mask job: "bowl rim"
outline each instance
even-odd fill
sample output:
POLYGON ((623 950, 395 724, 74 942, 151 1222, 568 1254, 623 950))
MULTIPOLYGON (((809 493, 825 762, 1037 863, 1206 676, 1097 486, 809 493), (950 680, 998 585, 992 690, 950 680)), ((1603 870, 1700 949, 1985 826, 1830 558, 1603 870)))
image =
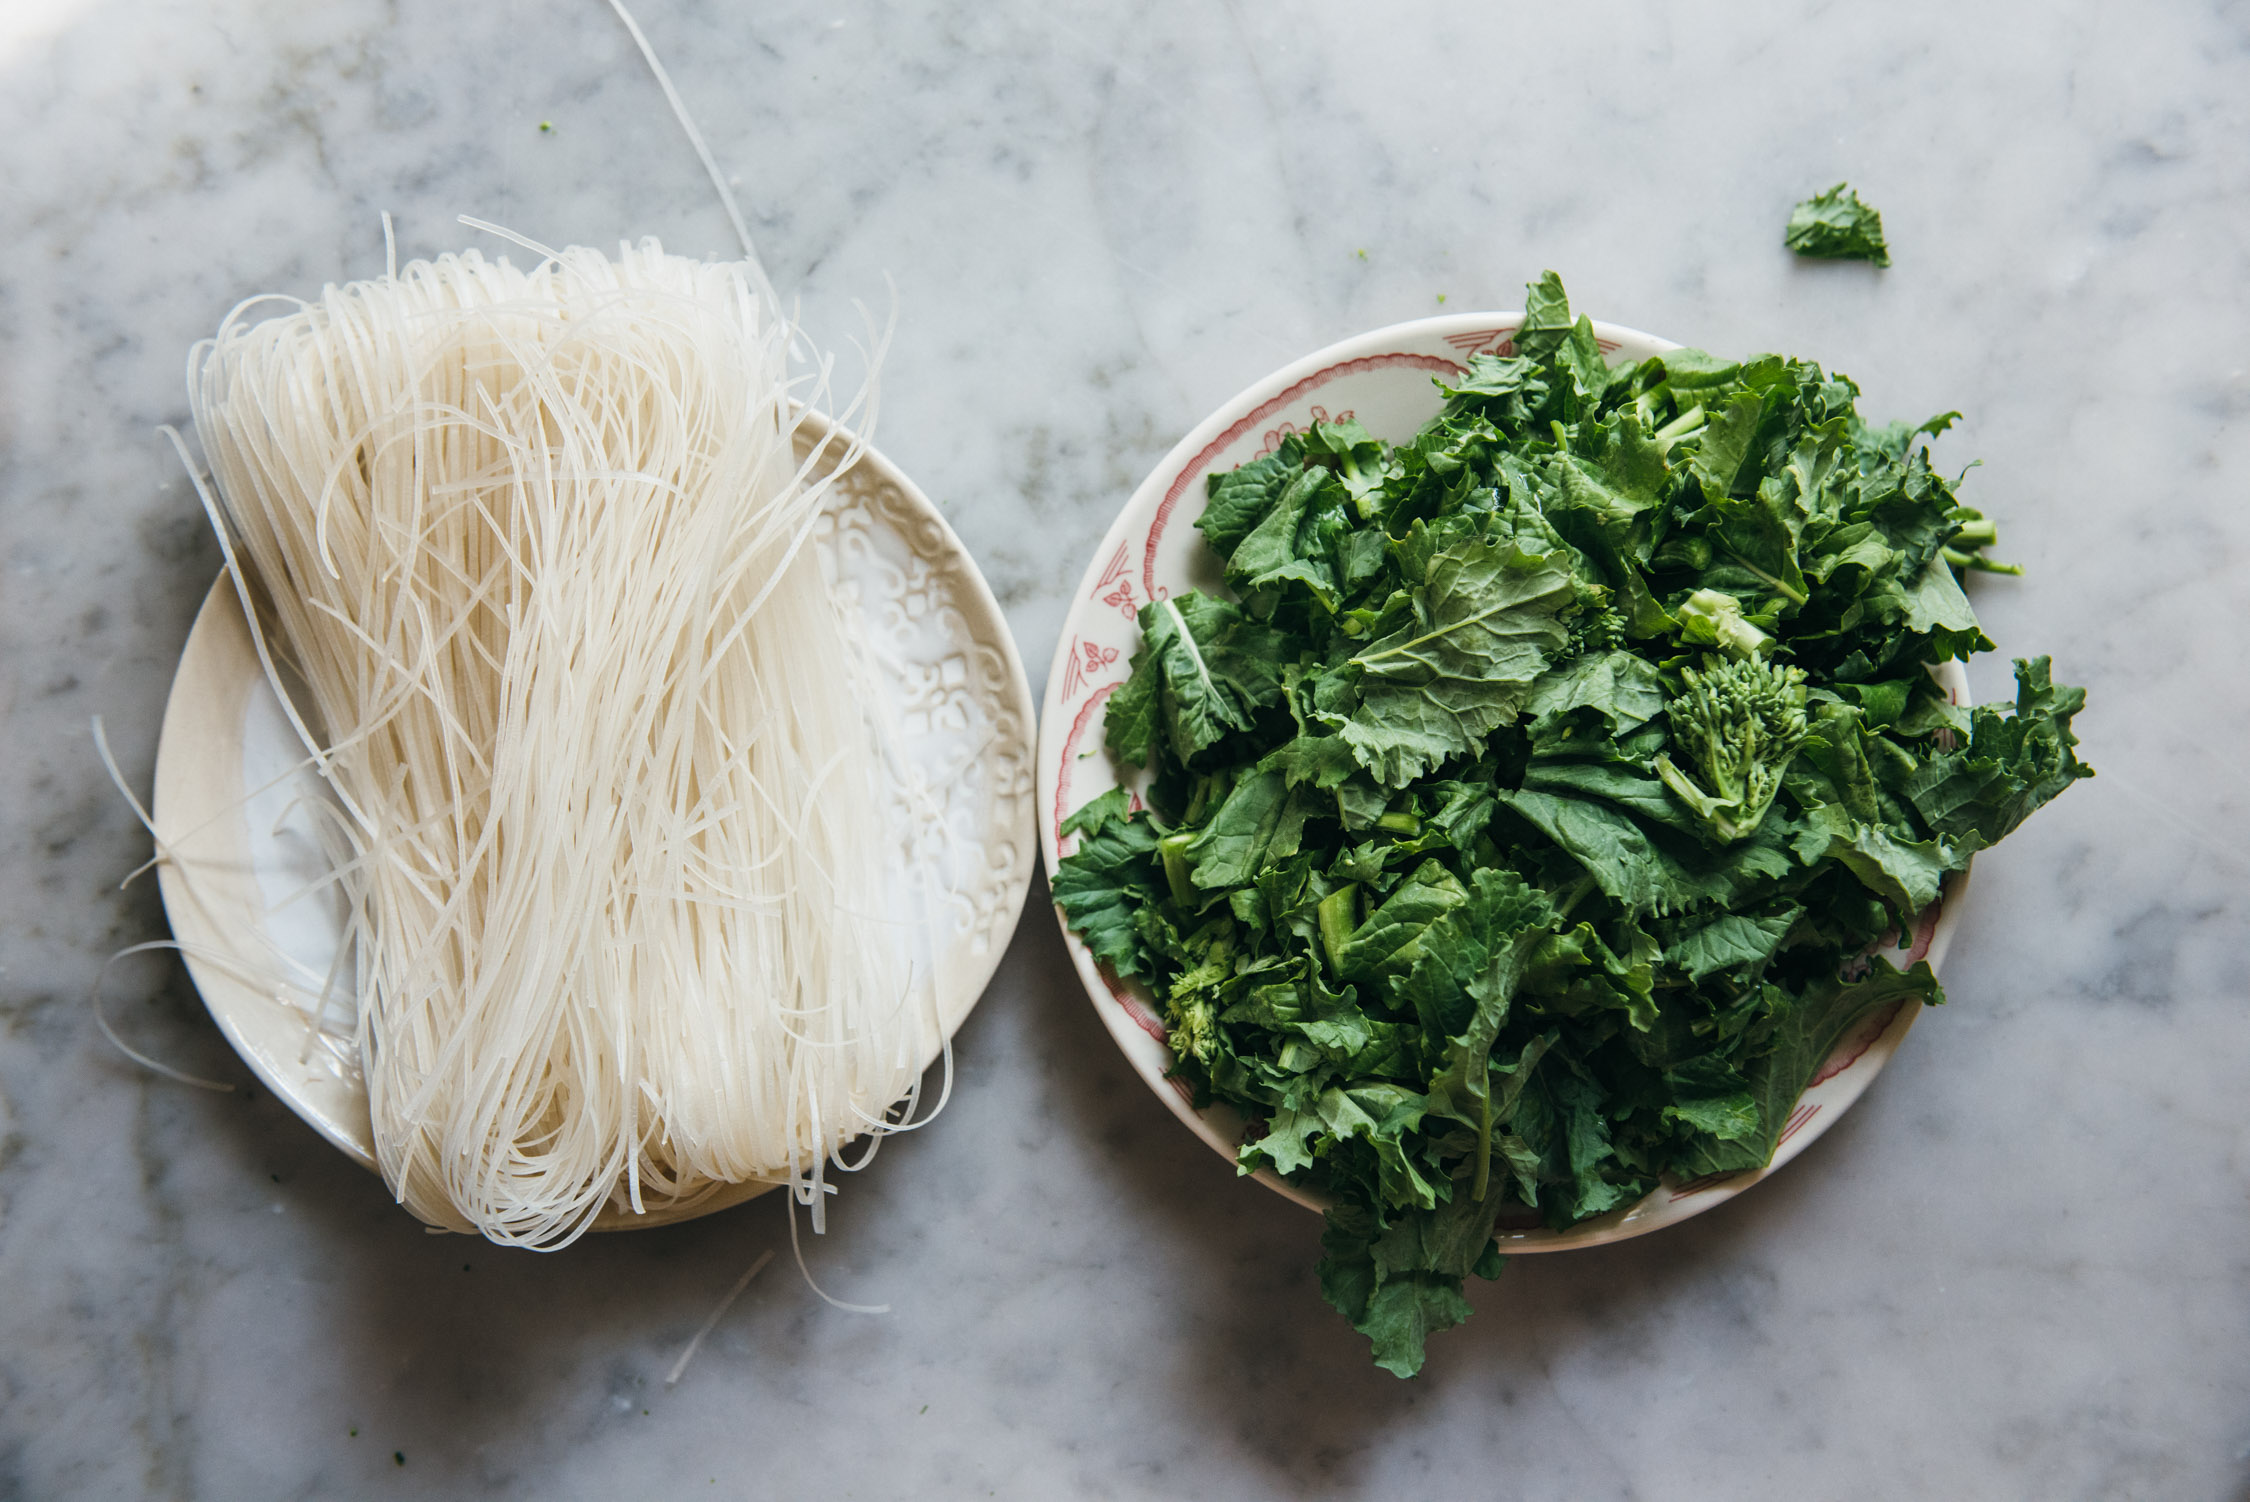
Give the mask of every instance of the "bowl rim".
MULTIPOLYGON (((1377 361, 1442 363, 1460 371, 1472 354, 1490 347, 1503 349, 1526 315, 1519 309, 1468 311, 1393 323, 1346 337, 1310 352, 1246 386, 1207 415, 1169 449, 1128 497, 1092 554, 1063 620, 1042 697, 1038 747, 1036 816, 1040 846, 1050 878, 1060 856, 1069 780, 1065 759, 1107 695, 1098 691, 1072 716, 1065 715, 1064 690, 1072 678, 1079 629, 1146 516, 1154 534, 1222 449, 1332 379, 1382 367, 1377 361), (1460 360, 1422 355, 1400 347, 1435 342, 1461 351, 1460 360)), ((1878 1027, 1855 1029, 1801 1097, 1765 1167, 1676 1184, 1668 1179, 1640 1200, 1562 1231, 1504 1221, 1494 1239, 1509 1253, 1557 1252, 1592 1247, 1648 1233, 1725 1203, 1798 1157, 1856 1102, 1898 1049, 1923 1007, 1905 1002, 1878 1027), (1834 1060, 1854 1044, 1856 1048, 1840 1066, 1834 1060)), ((1172 1055, 1133 1011, 1153 1012, 1140 987, 1108 975, 1072 931, 1058 903, 1051 905, 1081 987, 1128 1064, 1171 1113, 1222 1158, 1235 1163, 1243 1118, 1223 1104, 1198 1111, 1183 1084, 1164 1074, 1172 1055)), ((1969 883, 1966 869, 1947 880, 1939 898, 1901 941, 1910 962, 1927 957, 1935 973, 1951 943, 1969 883)), ((1605 355, 1641 359, 1685 346, 1628 326, 1589 320, 1605 355)), ((1248 1176, 1307 1210, 1325 1210, 1326 1198, 1263 1168, 1248 1176)), ((1970 704, 1964 665, 1950 660, 1932 670, 1955 704, 1970 704)), ((1146 548, 1142 582, 1149 599, 1160 599, 1152 538, 1146 548)), ((1105 755, 1096 744, 1078 757, 1105 755)))

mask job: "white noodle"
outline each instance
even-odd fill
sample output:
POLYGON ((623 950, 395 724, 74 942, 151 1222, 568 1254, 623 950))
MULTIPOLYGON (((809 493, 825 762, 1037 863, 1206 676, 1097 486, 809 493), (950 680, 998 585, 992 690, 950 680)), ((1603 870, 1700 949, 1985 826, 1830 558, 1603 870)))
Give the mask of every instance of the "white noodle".
POLYGON ((99 1031, 119 1053, 144 1068, 180 1083, 220 1093, 237 1093, 234 1085, 190 1074, 157 1060, 127 1044, 111 1025, 102 1006, 102 993, 109 973, 119 961, 141 953, 176 950, 185 953, 187 948, 168 939, 127 946, 112 953, 97 974, 89 994, 89 1004, 99 1031))
MULTIPOLYGON (((567 1245, 605 1208, 691 1208, 732 1183, 785 1180, 822 1223, 826 1164, 865 1129, 883 1133, 938 1041, 934 997, 912 968, 923 901, 906 880, 906 836, 893 826, 865 653, 855 650, 809 543, 824 501, 820 465, 849 466, 860 450, 799 458, 787 352, 792 333, 748 267, 671 258, 650 240, 609 257, 573 247, 526 271, 470 253, 417 262, 252 323, 245 303, 190 357, 190 397, 217 494, 204 493, 277 693, 340 802, 361 1053, 381 1170, 399 1200, 430 1223, 532 1247, 567 1245), (308 706, 288 702, 275 655, 307 684, 308 706)), ((803 397, 825 396, 825 363, 803 397)))
POLYGON ((763 1268, 772 1260, 774 1253, 769 1249, 760 1255, 740 1277, 707 1318, 681 1353, 665 1378, 665 1386, 669 1388, 677 1385, 702 1344, 734 1302, 763 1268))

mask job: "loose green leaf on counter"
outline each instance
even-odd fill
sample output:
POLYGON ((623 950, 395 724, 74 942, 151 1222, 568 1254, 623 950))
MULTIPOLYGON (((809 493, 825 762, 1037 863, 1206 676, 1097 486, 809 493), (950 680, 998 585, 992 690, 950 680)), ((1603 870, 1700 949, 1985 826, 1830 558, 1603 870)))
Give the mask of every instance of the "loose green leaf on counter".
POLYGON ((1318 1281, 1388 1371, 1418 1371, 1428 1337, 1469 1317, 1463 1280, 1500 1271, 1492 1234, 1503 1213, 1561 1229, 1627 1208, 1663 1180, 1753 1169, 1769 1161, 1797 1098, 1842 1038, 1900 1006, 1944 999, 1926 962, 1891 946, 1953 874, 2081 776, 2071 725, 2084 693, 2053 684, 2046 658, 2018 662, 2013 706, 1953 706, 1927 668, 1991 648, 1958 581, 1996 536, 1927 457, 1955 413, 1916 426, 1864 424, 1852 382, 1780 355, 1732 361, 1685 349, 1610 368, 1552 272, 1531 288, 1512 357, 1481 354, 1441 387, 1442 412, 1407 442, 1383 443, 1349 420, 1287 436, 1272 455, 1208 479, 1202 534, 1224 567, 1228 598, 1189 591, 1145 608, 1131 678, 1108 703, 1108 749, 1141 779, 1078 810, 1052 888, 1069 922, 1103 965, 1148 987, 1165 1013, 1177 1079, 1246 1115, 1241 1171, 1268 1169, 1330 1200, 1318 1281))
POLYGON ((1884 268, 1891 264, 1879 213, 1860 199, 1845 183, 1841 183, 1795 206, 1785 231, 1785 245, 1798 255, 1815 258, 1863 260, 1884 268))

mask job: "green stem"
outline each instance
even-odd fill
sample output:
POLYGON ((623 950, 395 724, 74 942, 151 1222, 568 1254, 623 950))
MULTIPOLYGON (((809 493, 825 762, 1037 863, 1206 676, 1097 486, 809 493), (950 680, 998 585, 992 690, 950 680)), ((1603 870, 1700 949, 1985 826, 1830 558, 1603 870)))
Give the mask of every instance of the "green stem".
POLYGON ((1742 567, 1767 583, 1776 591, 1800 607, 1808 603, 1808 595, 1792 588, 1781 580, 1761 569, 1730 547, 1723 550, 1742 567))
POLYGON ((1473 1185, 1473 1197, 1480 1203, 1485 1199, 1488 1190, 1492 1132, 1493 1126, 1489 1074, 1480 1101, 1480 1128, 1473 1185))
POLYGON ((2001 563, 1987 559, 1980 554, 1962 552, 1949 547, 1942 549, 1943 558, 1957 570, 1976 571, 2020 577, 2024 571, 2021 566, 2001 563))
POLYGON ((1700 430, 1706 423, 1705 411, 1699 404, 1690 407, 1650 435, 1659 450, 1668 454, 1670 447, 1680 439, 1700 430))
POLYGON ((1591 874, 1578 877, 1556 903, 1556 919, 1558 923, 1566 920, 1571 912, 1584 898, 1595 890, 1597 884, 1591 874))
POLYGON ((1340 955, 1345 942, 1357 926, 1357 900, 1360 887, 1355 883, 1347 883, 1323 898, 1316 909, 1317 928, 1331 969, 1340 973, 1341 967, 1340 955))
POLYGON ((1186 853, 1187 847, 1194 837, 1193 832, 1182 832, 1159 839, 1158 849, 1169 888, 1174 901, 1189 911, 1195 910, 1197 902, 1191 876, 1191 866, 1186 853))

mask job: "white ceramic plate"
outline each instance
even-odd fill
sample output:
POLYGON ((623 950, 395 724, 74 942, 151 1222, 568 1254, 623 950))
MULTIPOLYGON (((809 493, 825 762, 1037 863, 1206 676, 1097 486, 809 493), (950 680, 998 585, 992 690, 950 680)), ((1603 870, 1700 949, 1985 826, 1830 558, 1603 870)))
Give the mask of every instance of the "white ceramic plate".
MULTIPOLYGON (((1050 869, 1065 851, 1059 827, 1069 814, 1122 780, 1103 746, 1104 701, 1124 680, 1138 640, 1136 613, 1143 603, 1194 587, 1219 589, 1220 567, 1190 523, 1201 513, 1204 476, 1254 460, 1315 421, 1354 417, 1377 437, 1402 442, 1441 409, 1432 377, 1460 375, 1477 352, 1505 353, 1522 313, 1455 314, 1378 329, 1320 350, 1261 380, 1222 406, 1179 443, 1135 492, 1099 546, 1066 619, 1046 689, 1037 758, 1039 838, 1050 869)), ((1637 1203, 1558 1233, 1539 1225, 1530 1213, 1502 1221, 1497 1240, 1509 1252, 1551 1251, 1603 1244, 1671 1225, 1740 1193, 1787 1163, 1837 1120, 1889 1061, 1921 1008, 1904 1004, 1872 1018, 1839 1046, 1798 1102, 1766 1169, 1676 1184, 1668 1181, 1637 1203)), ((1232 1163, 1246 1124, 1230 1107, 1193 1108, 1186 1085, 1166 1077, 1173 1062, 1158 1008, 1146 990, 1108 974, 1064 924, 1066 942, 1084 987, 1113 1038, 1151 1090, 1206 1143, 1232 1163)), ((1935 968, 1950 942, 1963 879, 1956 879, 1916 926, 1906 963, 1927 956, 1935 968)), ((1612 360, 1643 358, 1678 346, 1632 329, 1596 323, 1597 339, 1612 360)), ((1322 1198, 1262 1170, 1256 1178, 1307 1208, 1324 1208, 1322 1198)), ((1959 663, 1947 663, 1939 678, 1956 703, 1967 703, 1967 681, 1959 663)))
MULTIPOLYGON (((206 598, 184 649, 162 726, 152 814, 172 857, 158 872, 167 914, 201 996, 228 1040, 264 1083, 319 1132, 365 1167, 374 1168, 371 1120, 355 1051, 350 987, 325 985, 343 937, 341 906, 314 886, 330 867, 310 805, 325 796, 264 677, 230 580, 223 574, 206 598)), ((988 983, 1018 920, 1032 874, 1032 709, 1027 680, 1003 617, 985 581, 940 513, 905 475, 871 449, 834 487, 818 541, 823 559, 896 701, 909 778, 898 815, 938 895, 934 959, 944 1034, 954 1034, 988 983)), ((714 1212, 772 1187, 747 1183, 690 1209, 637 1216, 605 1210, 596 1229, 643 1227, 714 1212)), ((829 428, 808 418, 801 444, 829 428)))

